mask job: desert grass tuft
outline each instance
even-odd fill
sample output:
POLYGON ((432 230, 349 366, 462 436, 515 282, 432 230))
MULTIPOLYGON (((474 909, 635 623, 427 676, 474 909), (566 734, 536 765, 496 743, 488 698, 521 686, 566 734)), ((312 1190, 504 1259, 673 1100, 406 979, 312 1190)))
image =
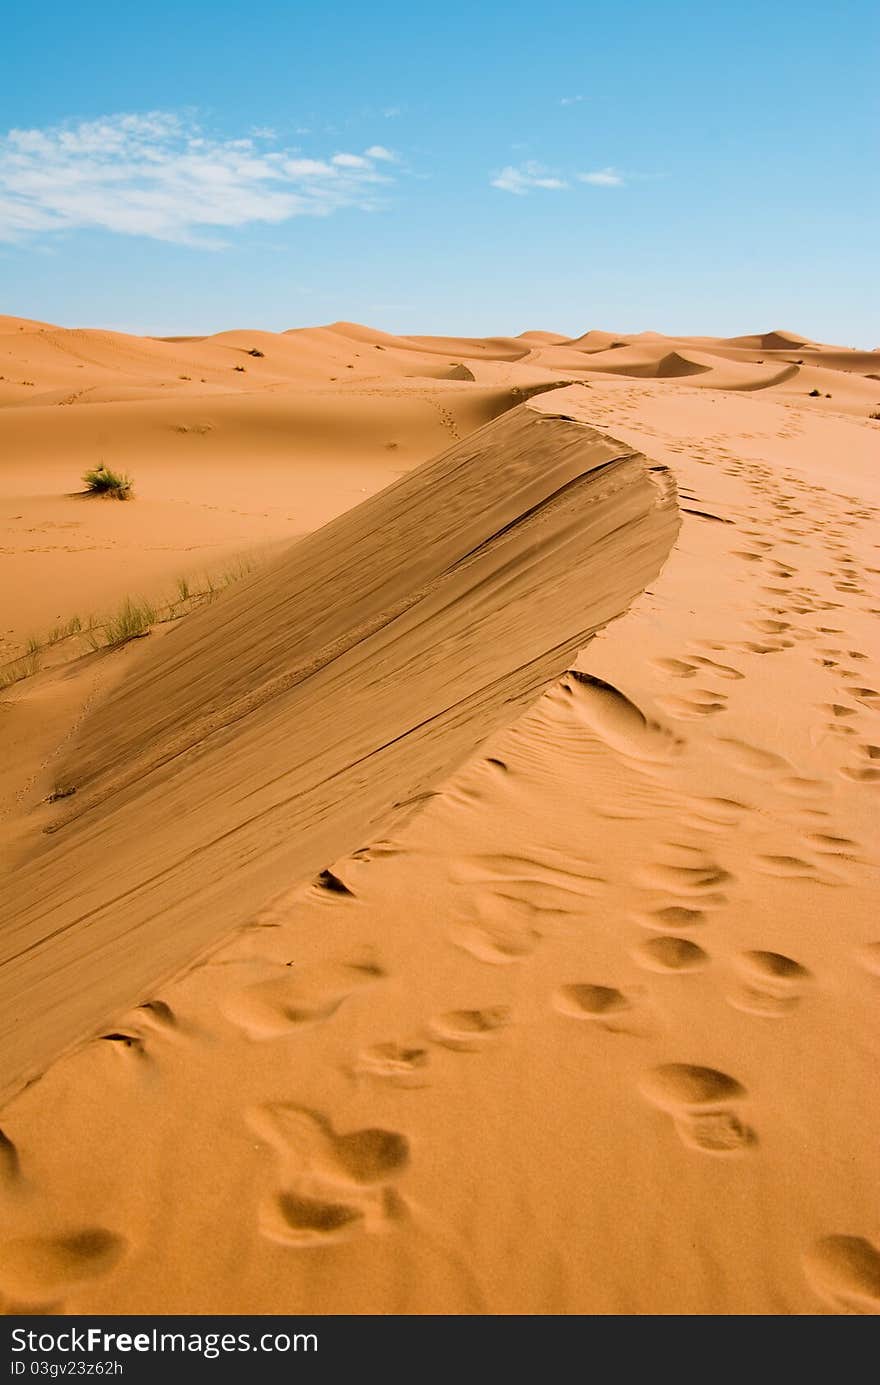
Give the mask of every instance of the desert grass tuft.
POLYGON ((40 663, 38 652, 33 651, 4 666, 0 671, 0 688, 7 688, 39 671, 40 663))
POLYGON ((128 597, 117 612, 101 625, 93 627, 86 636, 92 649, 121 644, 149 633, 150 629, 159 619, 159 613, 153 605, 145 600, 138 601, 128 597))
POLYGON ((50 794, 46 797, 45 802, 52 803, 74 795, 77 791, 75 785, 63 784, 57 784, 50 794))
POLYGON ((83 628, 82 619, 78 616, 73 616, 69 621, 53 628, 46 638, 45 645, 54 645, 82 632, 83 628))
POLYGON ((77 615, 57 626, 42 640, 32 637, 28 640, 25 655, 0 668, 0 688, 8 686, 39 671, 42 651, 75 636, 82 637, 77 652, 83 652, 85 648, 93 652, 122 645, 130 640, 149 634, 153 626, 176 621, 202 603, 210 603, 226 588, 252 572, 256 565, 251 558, 239 557, 219 572, 205 574, 195 581, 182 574, 176 580, 176 598, 156 604, 144 598, 127 597, 115 613, 101 621, 92 614, 85 621, 77 615))
POLYGON ((84 473, 82 478, 88 494, 108 496, 120 500, 129 500, 133 493, 133 483, 131 478, 123 473, 118 473, 111 470, 102 463, 98 467, 91 469, 84 473))

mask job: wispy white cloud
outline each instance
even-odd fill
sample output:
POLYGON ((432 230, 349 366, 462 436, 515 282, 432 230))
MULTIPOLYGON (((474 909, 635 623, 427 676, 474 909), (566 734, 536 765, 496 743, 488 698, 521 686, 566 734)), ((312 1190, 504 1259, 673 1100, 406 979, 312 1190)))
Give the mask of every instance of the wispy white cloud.
POLYGON ((398 162, 398 158, 397 154, 381 145, 372 145, 365 152, 366 156, 377 161, 390 162, 398 162))
POLYGON ((205 231, 262 223, 276 224, 298 216, 325 216, 342 207, 376 208, 383 186, 393 181, 387 168, 389 151, 376 146, 362 154, 339 152, 327 160, 300 157, 300 151, 279 146, 273 130, 257 128, 246 138, 218 138, 202 130, 192 118, 162 111, 143 114, 116 114, 101 119, 39 129, 14 129, 0 136, 0 241, 89 227, 174 242, 215 247, 223 243, 205 236, 205 231))
POLYGON ((561 98, 559 102, 560 106, 569 106, 583 102, 586 98, 581 94, 573 96, 561 98))
POLYGON ((490 179, 491 186, 518 195, 525 195, 533 189, 558 190, 566 188, 568 184, 535 161, 528 161, 517 166, 507 166, 490 179))
POLYGON ((370 167, 370 161, 368 158, 350 153, 342 152, 334 155, 332 159, 332 164, 340 168, 353 169, 364 169, 370 167))
POLYGON ((577 173, 575 176, 578 181, 596 186, 609 187, 623 186, 625 182, 624 175, 611 167, 600 170, 584 173, 577 173))

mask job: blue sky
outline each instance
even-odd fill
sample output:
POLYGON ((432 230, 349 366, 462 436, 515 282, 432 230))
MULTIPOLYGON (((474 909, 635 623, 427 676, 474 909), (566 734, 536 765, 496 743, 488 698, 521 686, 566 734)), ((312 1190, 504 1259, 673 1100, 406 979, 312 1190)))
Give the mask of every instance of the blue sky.
POLYGON ((877 289, 877 70, 880 28, 876 3, 735 3, 456 3, 238 3, 153 0, 149 6, 47 0, 6 13, 0 89, 0 311, 64 323, 168 334, 246 326, 279 329, 348 317, 396 332, 516 333, 530 328, 732 334, 783 326, 822 340, 861 346, 880 345, 877 289))

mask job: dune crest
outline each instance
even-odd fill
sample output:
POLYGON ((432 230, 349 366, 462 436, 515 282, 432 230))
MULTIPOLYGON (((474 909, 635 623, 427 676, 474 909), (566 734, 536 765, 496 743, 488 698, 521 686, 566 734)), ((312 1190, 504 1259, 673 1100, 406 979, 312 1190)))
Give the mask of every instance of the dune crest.
POLYGON ((414 798, 536 695, 595 631, 621 613, 661 566, 677 531, 678 513, 668 472, 588 426, 583 391, 576 386, 515 409, 298 544, 285 556, 168 635, 154 657, 141 662, 84 726, 59 773, 78 791, 63 804, 43 847, 15 876, 13 916, 3 911, 0 987, 5 1003, 0 1043, 6 1084, 30 1075, 51 1051, 237 924, 287 879, 319 870, 398 803, 414 798), (89 992, 63 997, 63 974, 86 949, 92 961, 89 992), (73 897, 66 884, 75 857, 79 884, 73 897), (542 596, 548 584, 555 594, 551 610, 542 596), (232 890, 224 882, 231 869, 240 883, 232 890))

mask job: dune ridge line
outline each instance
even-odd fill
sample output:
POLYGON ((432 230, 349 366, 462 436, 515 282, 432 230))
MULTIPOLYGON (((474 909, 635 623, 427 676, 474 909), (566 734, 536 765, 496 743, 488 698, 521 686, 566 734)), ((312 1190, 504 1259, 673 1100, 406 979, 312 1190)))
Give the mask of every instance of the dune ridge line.
POLYGON ((139 651, 122 685, 85 721, 63 772, 78 787, 75 809, 14 874, 2 912, 0 1058, 5 1092, 37 1072, 53 1054, 249 918, 267 899, 356 845, 399 803, 417 796, 464 759, 487 734, 514 718, 598 628, 622 613, 660 568, 674 541, 680 520, 670 473, 651 471, 641 454, 590 427, 583 390, 553 391, 553 405, 523 404, 292 547, 280 560, 164 638, 159 649, 139 651), (90 981, 86 994, 64 978, 87 955, 90 981))

